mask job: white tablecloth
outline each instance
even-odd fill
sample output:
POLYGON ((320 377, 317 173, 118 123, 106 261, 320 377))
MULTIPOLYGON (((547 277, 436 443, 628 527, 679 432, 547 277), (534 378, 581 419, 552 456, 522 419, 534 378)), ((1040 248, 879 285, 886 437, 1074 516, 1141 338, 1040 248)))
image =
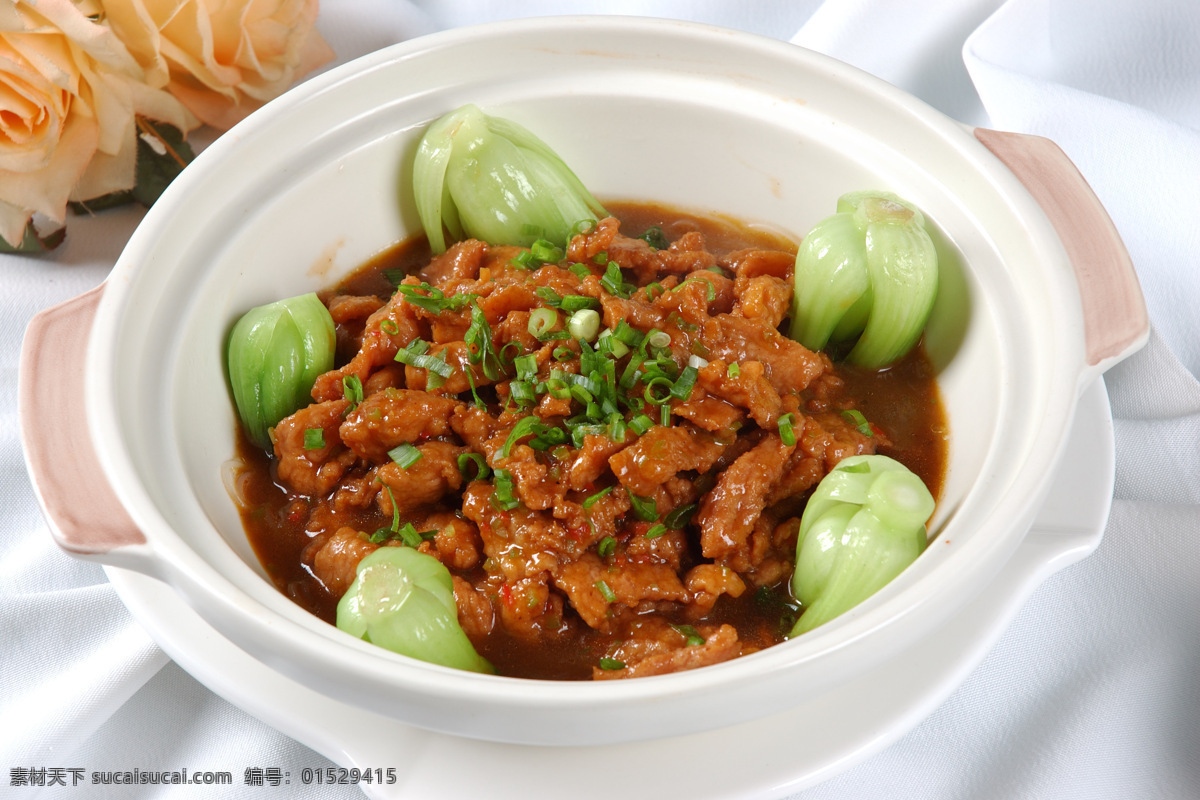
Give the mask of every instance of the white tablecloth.
MULTIPOLYGON (((1035 593, 984 661, 939 709, 888 748, 794 798, 1200 798, 1200 413, 1200 111, 1200 5, 1193 0, 872 0, 610 0, 603 2, 552 0, 323 0, 319 24, 341 61, 425 32, 495 19, 567 12, 649 14, 717 24, 783 39, 839 57, 900 86, 963 122, 1048 136, 1064 147, 1106 205, 1134 258, 1155 330, 1148 347, 1106 376, 1116 427, 1116 497, 1104 540, 1094 555, 1052 577, 1035 593)), ((100 283, 141 216, 130 210, 71 219, 67 243, 48 257, 0 256, 0 715, 0 797, 357 797, 354 787, 247 787, 241 778, 246 767, 322 768, 328 761, 213 694, 168 659, 123 607, 99 567, 61 554, 51 542, 23 466, 15 414, 17 360, 23 329, 33 313, 100 283), (165 770, 182 767, 232 771, 233 787, 38 788, 15 785, 24 769, 165 770)))

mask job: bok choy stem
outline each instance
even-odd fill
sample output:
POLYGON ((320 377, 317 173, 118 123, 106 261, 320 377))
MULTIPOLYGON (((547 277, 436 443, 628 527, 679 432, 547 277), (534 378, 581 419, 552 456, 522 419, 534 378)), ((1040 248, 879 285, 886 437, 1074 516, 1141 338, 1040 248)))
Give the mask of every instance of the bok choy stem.
POLYGON ((846 457, 820 482, 810 498, 801 519, 792 584, 793 595, 806 608, 789 635, 796 636, 833 619, 867 599, 908 567, 925 548, 927 536, 925 525, 936 503, 921 479, 898 462, 881 454, 846 457))
POLYGON ((607 212, 560 157, 539 138, 515 122, 486 114, 475 105, 465 105, 430 124, 419 144, 413 167, 413 189, 419 216, 434 253, 443 252, 447 246, 445 231, 453 238, 473 237, 495 245, 532 246, 539 238, 564 248, 575 226, 582 220, 607 216, 607 212))
POLYGON ((935 302, 938 286, 938 258, 921 213, 909 203, 887 192, 859 192, 843 195, 837 203, 837 213, 817 223, 801 243, 795 263, 791 337, 813 350, 824 349, 828 343, 856 340, 847 357, 848 362, 870 368, 884 367, 906 354, 918 341, 935 302))

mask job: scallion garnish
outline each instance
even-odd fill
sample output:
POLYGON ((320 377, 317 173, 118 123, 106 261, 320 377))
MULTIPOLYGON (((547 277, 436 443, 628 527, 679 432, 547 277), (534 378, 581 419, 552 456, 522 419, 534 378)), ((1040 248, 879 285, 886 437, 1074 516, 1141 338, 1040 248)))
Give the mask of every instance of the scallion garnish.
POLYGON ((601 305, 599 301, 593 297, 582 295, 568 295, 561 299, 561 307, 564 312, 572 313, 584 309, 599 309, 601 305))
POLYGON ((588 509, 602 498, 613 490, 614 486, 609 486, 594 493, 588 497, 582 502, 582 506, 584 509, 588 509))
POLYGON ((344 375, 342 381, 344 398, 350 401, 351 405, 351 410, 356 406, 363 401, 364 394, 361 380, 356 374, 344 375))
POLYGON ((389 458, 403 468, 406 469, 414 464, 422 458, 422 454, 416 447, 409 443, 402 443, 388 451, 389 458))
POLYGON ((682 372, 679 377, 671 387, 670 396, 680 400, 686 401, 690 396, 693 388, 696 382, 698 371, 696 367, 689 364, 682 372))
POLYGON ((779 436, 784 444, 789 447, 796 445, 796 439, 793 427, 793 413, 787 413, 780 417, 777 424, 779 436))
POLYGON ((546 334, 553 330, 558 325, 558 313, 552 308, 539 307, 532 310, 527 327, 527 331, 532 335, 540 339, 546 334))
POLYGON ((522 418, 512 429, 503 446, 499 454, 501 458, 509 458, 511 449, 520 439, 537 433, 539 428, 545 427, 537 417, 531 415, 522 418))
POLYGON ((526 381, 532 380, 536 378, 538 366, 536 357, 530 353, 516 357, 513 361, 513 365, 516 373, 517 380, 526 381))
POLYGON ((668 529, 663 523, 657 523, 647 530, 644 536, 647 539, 655 539, 665 534, 668 529))
POLYGON ((309 428, 304 430, 304 449, 309 450, 321 449, 325 447, 324 430, 321 428, 309 428))
POLYGON ((656 521, 658 518, 657 505, 654 499, 637 495, 627 489, 628 494, 632 509, 637 517, 645 521, 656 521))
POLYGON ((621 298, 628 298, 632 292, 633 286, 625 282, 623 276, 617 263, 605 260, 606 268, 604 276, 601 279, 601 284, 605 290, 614 295, 621 298))
POLYGON ((665 525, 670 529, 679 530, 684 528, 690 521, 692 517, 697 510, 697 505, 693 503, 678 507, 669 513, 663 520, 665 525))
POLYGON ((730 362, 727 367, 727 376, 730 378, 735 378, 739 377, 740 373, 740 368, 737 362, 730 362))
POLYGON ((563 250, 546 239, 538 239, 531 246, 529 251, 534 259, 543 263, 556 263, 562 259, 563 255, 563 250))
POLYGON ((519 505, 519 501, 514 495, 514 483, 512 474, 507 469, 496 469, 493 484, 494 489, 491 501, 498 509, 506 511, 515 508, 519 505))
POLYGON ((842 417, 854 424, 859 433, 872 438, 874 434, 870 424, 862 413, 855 409, 846 409, 841 412, 842 417))
POLYGON ((662 250, 669 247, 669 243, 661 228, 657 226, 650 226, 639 238, 646 242, 655 250, 662 250))
POLYGON ((618 599, 616 595, 604 580, 599 580, 594 583, 594 586, 599 592, 606 602, 611 603, 615 602, 618 599))
POLYGON ((600 669, 608 671, 614 671, 624 669, 626 668, 626 664, 620 660, 607 657, 601 657, 599 660, 599 665, 600 669))
POLYGON ((685 637, 687 646, 698 646, 704 644, 706 640, 699 633, 692 625, 671 625, 673 629, 685 637))
POLYGON ((447 310, 458 311, 479 296, 467 293, 447 297, 443 290, 424 282, 417 286, 407 285, 397 286, 397 291, 404 296, 405 301, 432 313, 440 313, 447 310), (423 296, 420 291, 427 292, 423 296))
POLYGON ((471 452, 458 455, 457 464, 461 474, 466 481, 486 479, 491 473, 491 471, 483 457, 479 453, 471 452), (472 477, 467 464, 474 464, 474 477, 472 477))
POLYGON ((572 336, 578 340, 590 342, 595 340, 599 332, 600 322, 600 316, 596 310, 589 308, 584 308, 574 312, 568 323, 568 330, 572 336))
POLYGON ((617 542, 615 538, 611 536, 605 536, 597 545, 597 553, 601 558, 606 558, 612 555, 616 551, 617 542))

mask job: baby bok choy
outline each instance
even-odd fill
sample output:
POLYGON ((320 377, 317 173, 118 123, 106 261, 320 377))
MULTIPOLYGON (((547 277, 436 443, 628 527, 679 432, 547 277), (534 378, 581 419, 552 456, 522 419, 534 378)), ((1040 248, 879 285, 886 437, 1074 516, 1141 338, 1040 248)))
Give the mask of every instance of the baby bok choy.
POLYGON ((270 430, 282 419, 311 402, 310 393, 317 377, 333 368, 336 345, 335 325, 327 309, 314 293, 309 293, 254 308, 244 314, 231 330, 227 350, 227 369, 236 407, 245 432, 256 445, 267 449, 271 447, 270 430))
POLYGON ((527 129, 509 120, 488 115, 470 103, 433 122, 420 141, 413 166, 413 187, 418 215, 434 253, 447 249, 443 227, 456 239, 471 237, 496 245, 529 246, 541 238, 558 247, 566 247, 573 225, 583 220, 607 216, 606 211, 572 171, 552 149, 527 129))
POLYGON ((801 518, 792 591, 805 609, 789 635, 796 636, 831 620, 871 596, 911 564, 924 549, 927 541, 926 523, 934 507, 934 499, 921 479, 898 462, 884 455, 866 455, 844 458, 816 487, 801 518))
POLYGON ((790 336, 812 350, 824 349, 829 342, 842 343, 857 339, 845 360, 869 368, 882 368, 906 354, 917 343, 930 314, 938 291, 938 258, 920 210, 890 193, 876 191, 845 194, 838 200, 836 213, 817 223, 800 244, 795 264, 793 305, 790 336))
POLYGON ((338 603, 336 624, 339 629, 396 653, 443 666, 484 673, 494 673, 492 665, 477 653, 459 623, 450 572, 435 558, 408 547, 381 547, 365 557, 357 566, 357 577, 338 603))

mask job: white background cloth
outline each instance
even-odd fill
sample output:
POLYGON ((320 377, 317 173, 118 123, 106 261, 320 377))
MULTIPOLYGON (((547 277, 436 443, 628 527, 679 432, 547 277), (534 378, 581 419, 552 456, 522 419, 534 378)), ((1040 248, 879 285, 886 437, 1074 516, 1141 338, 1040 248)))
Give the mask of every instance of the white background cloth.
MULTIPOLYGON (((962 122, 1049 136, 1063 147, 1106 205, 1133 256, 1156 330, 1148 347, 1106 376, 1117 429, 1116 499, 1106 534, 1096 554, 1050 578, 1032 597, 978 669, 933 714, 887 749, 794 798, 1200 798, 1200 384, 1200 43, 1200 4, 1192 0, 959 0, 712 0, 614 0, 590 2, 559 0, 323 0, 319 24, 341 61, 425 32, 495 19, 558 13, 650 14, 723 25, 801 44, 848 61, 902 87, 962 122)), ((16 370, 21 336, 32 314, 100 283, 141 216, 122 209, 71 221, 66 245, 47 257, 0 256, 0 717, 0 797, 358 797, 354 787, 244 787, 240 778, 246 766, 323 767, 328 761, 213 694, 168 659, 122 606, 100 568, 57 552, 41 518, 22 461, 16 426, 16 370), (41 790, 9 786, 13 767, 84 766, 89 770, 178 768, 231 770, 232 788, 146 786, 105 793, 84 786, 41 790)))

